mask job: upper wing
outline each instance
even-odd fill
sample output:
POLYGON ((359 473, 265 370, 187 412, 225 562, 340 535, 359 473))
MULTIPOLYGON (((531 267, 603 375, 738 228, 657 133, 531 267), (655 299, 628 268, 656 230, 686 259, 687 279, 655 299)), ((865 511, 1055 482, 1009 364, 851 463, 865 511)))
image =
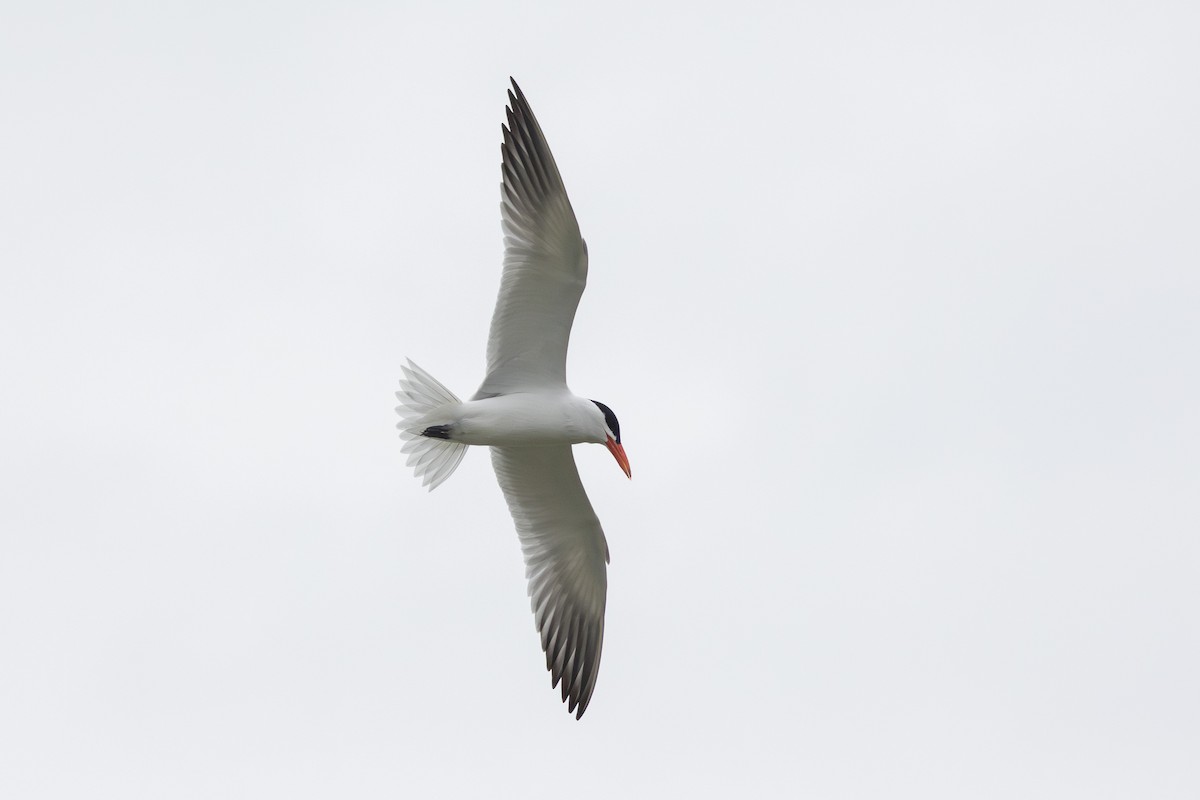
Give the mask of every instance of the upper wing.
POLYGON ((556 165, 541 129, 520 89, 513 80, 502 147, 502 223, 505 245, 504 270, 489 337, 487 374, 475 398, 528 389, 565 386, 565 361, 571 327, 586 282, 588 253, 556 165))
POLYGON ((562 696, 578 719, 583 715, 595 685, 601 654, 606 596, 606 567, 608 551, 604 534, 580 481, 570 446, 492 447, 493 466, 517 528, 526 565, 532 607, 554 687, 562 680, 562 696))

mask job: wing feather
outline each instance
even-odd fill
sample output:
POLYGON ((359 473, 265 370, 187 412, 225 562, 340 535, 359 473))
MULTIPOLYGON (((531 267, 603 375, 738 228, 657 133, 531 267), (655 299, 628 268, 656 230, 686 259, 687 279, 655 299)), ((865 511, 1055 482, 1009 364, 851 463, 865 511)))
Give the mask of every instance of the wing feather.
POLYGON ((554 687, 561 684, 563 699, 579 718, 585 712, 595 685, 602 651, 608 550, 604 534, 581 483, 570 446, 547 446, 539 447, 492 447, 493 466, 516 525, 524 557, 532 608, 554 687))
POLYGON ((554 159, 540 127, 523 93, 513 80, 503 131, 501 205, 505 252, 501 286, 490 330, 487 373, 475 399, 524 390, 566 386, 565 363, 571 328, 587 276, 587 249, 554 159))

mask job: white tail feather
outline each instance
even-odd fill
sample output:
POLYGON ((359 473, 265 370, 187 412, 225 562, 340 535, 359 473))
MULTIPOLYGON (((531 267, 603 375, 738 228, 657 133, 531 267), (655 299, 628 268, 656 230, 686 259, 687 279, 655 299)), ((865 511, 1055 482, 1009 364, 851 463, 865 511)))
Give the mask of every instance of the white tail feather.
POLYGON ((443 385, 410 360, 402 368, 404 376, 400 381, 401 390, 395 394, 401 405, 395 409, 402 419, 397 425, 404 442, 402 452, 408 454, 407 465, 413 468, 416 475, 431 491, 443 482, 455 471, 465 454, 468 445, 440 438, 423 436, 421 432, 431 425, 438 423, 435 412, 447 406, 460 403, 459 399, 443 385))

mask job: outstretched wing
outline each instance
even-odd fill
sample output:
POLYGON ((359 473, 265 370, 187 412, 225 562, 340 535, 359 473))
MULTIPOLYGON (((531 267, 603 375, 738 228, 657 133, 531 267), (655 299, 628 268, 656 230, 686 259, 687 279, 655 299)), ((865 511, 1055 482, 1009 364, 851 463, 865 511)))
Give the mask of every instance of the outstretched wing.
POLYGON ((506 249, 500 290, 490 330, 487 373, 475 399, 529 389, 566 387, 565 363, 571 327, 587 276, 587 250, 556 165, 540 127, 518 85, 513 81, 502 145, 502 224, 506 249))
POLYGON ((580 481, 570 446, 492 447, 493 466, 517 528, 524 557, 532 608, 554 687, 562 682, 562 697, 579 719, 587 708, 596 680, 601 654, 606 596, 606 567, 608 552, 605 536, 580 481))

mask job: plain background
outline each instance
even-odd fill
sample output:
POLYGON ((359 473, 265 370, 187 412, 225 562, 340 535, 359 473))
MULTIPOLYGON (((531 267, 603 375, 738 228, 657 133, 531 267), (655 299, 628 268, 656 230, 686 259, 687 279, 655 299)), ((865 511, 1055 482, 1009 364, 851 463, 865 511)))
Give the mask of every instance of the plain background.
POLYGON ((1194 798, 1200 795, 1200 10, 1194 2, 1009 3, 5 3, 0 24, 0 795, 11 798, 459 797, 1194 798), (485 453, 472 451, 450 482, 428 495, 403 465, 391 397, 406 355, 464 396, 477 387, 499 274, 499 141, 508 75, 522 83, 554 150, 591 251, 592 271, 571 344, 571 388, 616 410, 635 476, 628 482, 602 447, 576 447, 578 463, 613 550, 604 660, 592 707, 577 723, 551 690, 528 608, 517 541, 485 453))

